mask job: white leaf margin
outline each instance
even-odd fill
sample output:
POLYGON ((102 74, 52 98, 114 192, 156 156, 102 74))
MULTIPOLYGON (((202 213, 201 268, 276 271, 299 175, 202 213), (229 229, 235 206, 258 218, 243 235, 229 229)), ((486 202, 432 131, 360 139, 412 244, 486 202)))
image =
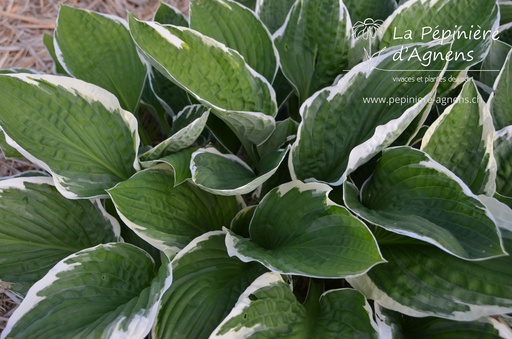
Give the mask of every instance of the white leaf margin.
MULTIPOLYGON (((59 19, 60 11, 55 22, 55 33, 53 37, 53 42, 56 56, 57 60, 68 74, 73 75, 73 74, 67 65, 65 61, 64 56, 57 40, 58 28, 59 19)), ((72 7, 73 8, 84 12, 88 14, 108 19, 113 22, 124 27, 129 34, 128 22, 120 17, 113 15, 93 11, 86 9, 80 8, 80 9, 72 7)), ((150 65, 137 50, 137 54, 142 65, 144 65, 149 71, 150 65)), ((142 89, 140 94, 142 96, 142 89)), ((66 6, 65 4, 61 6, 66 6)))
MULTIPOLYGON (((46 185, 50 186, 55 187, 54 183, 51 177, 41 176, 35 177, 16 177, 4 180, 0 180, 0 198, 2 198, 2 192, 7 189, 17 189, 24 192, 27 188, 25 184, 30 183, 40 185, 46 185)), ((104 218, 106 220, 111 224, 115 239, 121 242, 121 229, 118 220, 108 213, 105 209, 100 199, 89 199, 90 202, 97 208, 104 218)))
POLYGON ((213 194, 226 196, 241 195, 249 193, 255 190, 271 177, 278 169, 281 164, 284 160, 288 151, 291 146, 287 146, 282 152, 282 158, 277 166, 268 172, 257 176, 250 167, 237 156, 230 154, 224 154, 213 147, 203 148, 199 149, 193 153, 191 158, 190 169, 193 181, 197 186, 206 191, 213 194), (210 153, 229 160, 236 163, 252 172, 255 176, 254 179, 242 186, 232 189, 216 189, 205 186, 196 182, 197 172, 199 169, 195 162, 195 157, 205 153, 210 153))
MULTIPOLYGON (((493 102, 495 97, 496 91, 502 80, 503 79, 501 78, 506 76, 505 72, 508 68, 512 68, 509 64, 512 63, 512 48, 507 55, 503 64, 503 66, 497 76, 493 85, 493 90, 491 93, 487 102, 488 107, 492 112, 493 102)), ((509 79, 509 81, 512 81, 512 79, 509 79)), ((512 4, 512 1, 509 2, 512 4)), ((509 24, 512 25, 512 23, 509 24)))
MULTIPOLYGON (((189 23, 189 17, 185 16, 181 11, 181 10, 174 6, 170 4, 164 2, 160 2, 160 6, 164 6, 174 11, 177 15, 182 16, 184 20, 188 23, 189 23)), ((152 21, 155 21, 156 11, 152 21)))
MULTIPOLYGON (((393 324, 389 324, 387 321, 387 317, 383 314, 383 307, 377 303, 375 303, 375 317, 377 324, 378 328, 379 338, 394 338, 393 324)), ((483 317, 476 320, 478 322, 491 324, 499 333, 502 338, 512 338, 512 331, 508 325, 498 319, 491 317, 483 317)), ((401 333, 396 333, 397 337, 403 334, 401 333)))
POLYGON ((284 281, 280 274, 275 272, 267 272, 256 279, 240 296, 232 310, 220 324, 212 332, 210 339, 219 338, 223 339, 242 338, 247 338, 256 333, 265 330, 266 328, 264 324, 260 324, 250 328, 240 326, 239 328, 233 328, 224 334, 219 334, 220 331, 225 324, 231 319, 243 313, 246 308, 250 307, 251 301, 249 297, 250 295, 259 290, 266 287, 270 287, 279 283, 284 283, 284 281))
MULTIPOLYGON (((91 103, 96 101, 100 103, 112 114, 119 114, 129 129, 134 140, 135 158, 133 164, 133 168, 138 172, 141 168, 138 159, 138 151, 140 143, 140 138, 138 132, 138 122, 133 114, 121 108, 119 101, 115 96, 106 90, 100 87, 78 79, 62 76, 38 74, 10 74, 2 75, 19 79, 38 88, 39 84, 36 80, 49 82, 60 87, 76 96, 80 96, 85 100, 91 103)), ((18 144, 4 131, 1 125, 0 128, 4 133, 6 141, 10 146, 14 148, 26 158, 52 175, 56 187, 62 195, 69 199, 79 199, 83 198, 65 188, 62 184, 67 178, 53 171, 46 163, 29 153, 18 144)), ((89 197, 90 199, 97 198, 107 198, 109 194, 105 194, 89 197)))
MULTIPOLYGON (((276 93, 269 81, 245 63, 245 67, 253 76, 261 81, 270 94, 272 106, 275 108, 273 112, 265 112, 235 111, 217 106, 204 99, 177 80, 170 72, 152 56, 142 49, 132 34, 132 37, 140 53, 148 60, 150 60, 150 64, 154 64, 155 68, 180 87, 195 97, 202 104, 213 109, 213 113, 217 115, 220 119, 229 124, 231 123, 230 115, 235 114, 251 121, 261 122, 268 128, 264 137, 249 138, 249 136, 245 135, 250 141, 258 145, 268 139, 275 128, 275 122, 274 118, 277 114, 278 105, 277 104, 276 93)), ((165 25, 181 31, 187 31, 201 39, 205 44, 221 50, 228 55, 243 59, 243 57, 240 53, 213 39, 189 28, 171 25, 165 25)), ((129 16, 130 20, 150 26, 167 41, 178 49, 182 49, 182 44, 176 45, 175 37, 183 43, 184 42, 169 31, 164 29, 162 25, 154 22, 146 22, 129 16), (163 30, 168 33, 162 33, 163 30)))
MULTIPOLYGON (((206 110, 202 115, 180 130, 150 150, 140 155, 140 159, 151 159, 149 160, 143 160, 141 165, 145 166, 154 159, 161 157, 166 152, 174 153, 187 148, 192 145, 202 132, 207 122, 209 116, 210 110, 206 110)), ((191 113, 189 109, 185 109, 179 112, 177 116, 173 117, 173 121, 174 121, 183 114, 191 113)))
POLYGON ((484 188, 484 193, 487 195, 492 196, 496 191, 497 164, 494 155, 494 146, 495 131, 490 110, 489 109, 489 105, 484 103, 484 101, 477 89, 473 80, 472 79, 464 84, 463 88, 455 100, 454 103, 447 107, 444 111, 432 124, 427 130, 422 140, 420 150, 424 150, 429 143, 433 135, 438 129, 439 127, 458 103, 463 103, 465 102, 462 94, 466 87, 471 85, 475 86, 479 111, 479 124, 482 128, 482 141, 484 142, 485 152, 489 157, 486 170, 489 174, 487 182, 484 188))
POLYGON ((413 317, 422 317, 431 316, 460 321, 471 321, 476 320, 482 317, 498 314, 503 314, 512 312, 512 306, 508 307, 505 307, 493 305, 484 305, 468 304, 460 301, 451 296, 453 302, 467 306, 470 310, 466 312, 460 311, 455 311, 450 314, 442 314, 434 312, 429 312, 417 309, 400 303, 396 301, 382 290, 378 288, 367 274, 359 276, 347 278, 347 282, 353 287, 360 292, 367 298, 373 300, 378 304, 395 311, 406 314, 413 317))
MULTIPOLYGON (((279 55, 278 51, 274 44, 272 35, 265 24, 261 20, 257 14, 257 9, 258 3, 256 5, 256 9, 254 11, 243 4, 232 0, 215 0, 223 6, 227 8, 231 11, 233 11, 231 6, 235 6, 240 8, 248 14, 254 17, 260 22, 262 27, 266 33, 271 44, 274 56, 276 62, 276 66, 272 76, 272 79, 267 81, 274 81, 279 69, 280 62, 279 55)), ((257 2, 260 2, 260 0, 257 0, 257 2)), ((251 67, 250 65, 247 66, 251 67)))
MULTIPOLYGON (((10 318, 5 328, 0 337, 0 339, 6 339, 9 333, 19 320, 30 311, 36 307, 45 297, 39 296, 39 293, 59 279, 59 273, 72 271, 81 264, 79 263, 67 264, 66 261, 72 259, 82 256, 99 248, 108 248, 114 246, 119 243, 109 243, 98 245, 75 253, 63 259, 58 263, 41 279, 31 287, 23 301, 10 318)), ((145 336, 149 333, 156 318, 160 304, 161 299, 166 290, 170 287, 173 278, 172 271, 172 265, 169 259, 167 264, 163 263, 160 270, 165 269, 166 278, 161 289, 157 291, 157 295, 151 295, 155 302, 149 309, 142 308, 140 312, 131 315, 132 318, 126 331, 122 331, 118 328, 121 323, 126 321, 126 315, 119 315, 105 330, 111 337, 128 338, 141 338, 145 336)), ((159 278, 161 272, 155 276, 150 287, 153 291, 153 282, 159 278)), ((136 246, 125 243, 123 244, 138 248, 136 246)), ((144 252, 150 259, 152 257, 144 251, 144 252)))
MULTIPOLYGON (((229 329, 229 331, 223 334, 219 333, 224 325, 232 319, 242 314, 246 309, 250 307, 253 301, 249 298, 251 294, 261 289, 282 283, 286 284, 281 275, 276 272, 267 272, 258 277, 241 295, 231 311, 212 333, 209 339, 216 339, 247 338, 256 333, 267 330, 267 328, 263 323, 250 328, 241 326, 229 329)), ((378 333, 378 328, 377 324, 372 317, 373 312, 367 299, 363 296, 365 300, 363 307, 368 316, 368 320, 372 328, 378 333)), ((327 294, 340 291, 354 291, 353 289, 345 288, 340 288, 326 291, 320 296, 319 301, 327 294)), ((290 291, 293 291, 292 285, 289 283, 290 291)))
MULTIPOLYGON (((339 13, 338 22, 343 22, 343 20, 346 20, 345 25, 345 37, 349 43, 349 48, 353 48, 355 45, 355 41, 353 38, 353 28, 352 23, 348 9, 345 5, 342 0, 338 0, 340 11, 339 9, 339 13)), ((290 23, 292 13, 296 10, 296 7, 301 6, 300 12, 302 13, 304 1, 296 1, 291 7, 288 13, 282 26, 273 33, 272 38, 274 47, 276 44, 276 40, 281 39, 284 35, 287 28, 290 23)), ((260 12, 260 8, 265 0, 256 0, 256 5, 255 12, 258 13, 260 12)), ((282 73, 295 90, 299 94, 299 90, 295 83, 292 82, 284 72, 282 73)), ((303 18, 301 13, 299 16, 299 21, 303 18)), ((280 66, 280 59, 278 64, 280 66)))
POLYGON ((512 232, 512 209, 508 206, 497 199, 493 197, 491 197, 484 195, 479 195, 478 198, 486 207, 494 217, 497 225, 499 228, 507 230, 512 232))
MULTIPOLYGON (((472 200, 476 208, 484 211, 485 216, 492 221, 496 228, 495 229, 500 241, 500 247, 503 253, 483 258, 472 259, 464 258, 450 251, 437 241, 429 237, 422 236, 406 230, 391 228, 389 226, 382 224, 377 224, 373 221, 367 219, 363 215, 352 208, 348 209, 360 218, 370 223, 380 226, 390 232, 402 235, 423 241, 431 244, 443 251, 463 260, 470 261, 481 261, 504 256, 508 254, 505 249, 499 228, 493 215, 480 199, 471 190, 461 179, 447 168, 434 160, 427 153, 417 150, 416 151, 421 152, 428 159, 415 164, 425 168, 434 170, 442 175, 447 177, 457 183, 466 197, 472 200)), ((361 195, 364 188, 369 182, 369 180, 367 180, 359 192, 359 198, 361 201, 361 195)), ((409 146, 399 146, 386 149, 390 150, 398 148, 413 148, 409 146)), ((346 184, 356 189, 358 188, 353 184, 347 181, 346 184)), ((343 197, 346 204, 346 190, 344 190, 343 197)))
MULTIPOLYGON (((370 267, 363 271, 346 277, 350 277, 362 275, 368 273, 374 266, 387 262, 383 256, 378 244, 377 240, 366 224, 351 213, 351 210, 343 206, 337 204, 330 199, 329 200, 328 194, 333 188, 323 183, 317 182, 304 183, 298 180, 295 180, 281 185, 277 187, 277 193, 280 197, 284 195, 292 189, 298 189, 299 192, 312 191, 315 196, 324 196, 326 206, 336 206, 347 211, 360 225, 364 227, 371 236, 376 245, 379 256, 381 260, 371 265, 370 267)), ((317 276, 300 272, 299 273, 295 272, 284 271, 265 261, 252 257, 247 256, 239 252, 237 248, 237 244, 250 240, 245 239, 243 240, 233 232, 224 226, 222 230, 226 232, 225 242, 227 250, 229 256, 236 257, 243 262, 247 263, 255 261, 266 267, 273 272, 285 275, 295 275, 299 274, 307 277, 323 279, 330 278, 325 276, 317 276)), ((251 219, 251 224, 255 214, 265 201, 267 194, 256 208, 251 219)), ((338 276, 329 277, 335 279, 341 278, 338 276)))
MULTIPOLYGON (((181 252, 181 248, 175 246, 171 246, 167 244, 164 240, 162 240, 157 236, 163 232, 157 230, 149 229, 145 226, 137 224, 132 221, 125 216, 119 209, 117 204, 115 203, 110 195, 109 191, 116 188, 119 184, 117 184, 112 188, 107 191, 109 195, 113 202, 115 208, 118 215, 125 225, 131 229, 138 236, 151 245, 164 253, 169 257, 173 257, 175 253, 181 252)), ((164 163, 163 163, 147 169, 142 170, 147 171, 155 169, 155 168, 168 170, 170 172, 174 172, 169 168, 173 167, 164 163)))
MULTIPOLYGON (((376 126, 373 135, 367 140, 356 146, 350 151, 347 166, 339 179, 328 184, 334 186, 339 186, 343 184, 349 175, 375 155, 390 145, 398 137, 403 133, 412 121, 424 110, 428 111, 433 104, 439 80, 427 95, 410 107, 398 118, 391 120, 383 125, 376 126)), ((292 145, 288 162, 289 169, 292 180, 298 180, 293 163, 293 155, 300 142, 303 131, 304 122, 308 114, 307 108, 311 106, 318 96, 328 91, 327 103, 337 95, 344 95, 348 88, 353 85, 356 77, 360 74, 364 74, 366 78, 375 70, 380 68, 378 66, 386 59, 392 57, 397 52, 392 47, 390 50, 355 66, 334 85, 320 90, 307 99, 300 108, 301 121, 298 128, 296 140, 292 145)), ((446 62, 438 77, 441 78, 449 65, 446 62)), ((318 182, 322 181, 312 177, 303 180, 306 182, 318 182)), ((435 43, 419 44, 420 45, 430 46, 439 45, 435 43)))

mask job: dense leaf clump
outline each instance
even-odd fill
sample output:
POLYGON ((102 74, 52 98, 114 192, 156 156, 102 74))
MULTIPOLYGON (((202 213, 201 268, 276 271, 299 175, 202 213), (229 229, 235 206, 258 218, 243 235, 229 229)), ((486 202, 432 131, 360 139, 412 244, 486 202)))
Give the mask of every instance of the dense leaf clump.
POLYGON ((451 0, 244 0, 191 0, 189 18, 162 2, 152 21, 141 21, 128 13, 127 20, 62 5, 53 40, 46 40, 60 74, 50 75, 15 69, 0 71, 0 129, 2 151, 9 157, 26 157, 42 170, 0 180, 0 280, 8 282, 24 298, 0 338, 80 337, 115 338, 218 338, 307 338, 512 337, 512 130, 512 5, 511 1, 451 0))

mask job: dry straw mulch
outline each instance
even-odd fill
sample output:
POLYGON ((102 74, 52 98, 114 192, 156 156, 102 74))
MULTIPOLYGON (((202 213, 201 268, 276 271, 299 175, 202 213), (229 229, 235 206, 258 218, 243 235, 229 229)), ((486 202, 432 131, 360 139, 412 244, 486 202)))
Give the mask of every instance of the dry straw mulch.
MULTIPOLYGON (((128 10, 141 19, 151 19, 159 4, 159 0, 66 0, 62 1, 46 0, 0 0, 0 68, 9 68, 13 67, 30 68, 48 73, 52 73, 52 62, 42 42, 42 32, 52 32, 55 26, 59 5, 63 4, 118 16, 125 18, 128 10)), ((185 11, 187 10, 187 0, 166 0, 165 2, 173 5, 185 11)))
MULTIPOLYGON (((65 0, 61 1, 51 0, 0 0, 0 68, 25 68, 37 70, 46 73, 54 73, 52 61, 42 41, 44 32, 53 33, 60 4, 83 8, 102 13, 114 15, 125 18, 128 10, 140 19, 150 20, 159 5, 159 0, 65 0)), ((8 284, 0 281, 0 334, 4 328, 8 318, 16 306, 21 302, 10 290, 8 284)), ((0 177, 10 176, 35 168, 28 162, 23 160, 5 159, 0 151, 0 177)), ((188 14, 188 0, 163 0, 163 2, 170 4, 188 14)))

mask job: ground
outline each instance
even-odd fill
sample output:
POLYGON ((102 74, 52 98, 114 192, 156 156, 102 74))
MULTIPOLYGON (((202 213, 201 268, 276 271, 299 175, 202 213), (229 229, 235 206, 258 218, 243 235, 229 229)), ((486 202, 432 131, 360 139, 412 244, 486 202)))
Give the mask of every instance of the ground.
MULTIPOLYGON (((0 69, 11 68, 27 68, 37 70, 46 73, 54 73, 52 61, 42 41, 43 32, 53 33, 60 4, 64 4, 108 14, 125 17, 128 10, 140 19, 150 20, 159 5, 160 0, 69 0, 65 1, 47 0, 0 0, 0 69)), ((12 313, 15 307, 20 303, 20 299, 9 290, 9 285, 0 280, 0 334, 4 328, 8 318, 12 313)), ((11 176, 34 168, 27 160, 6 159, 0 151, 0 177, 11 176)), ((188 0, 161 0, 165 2, 179 8, 186 13, 188 9, 188 0)))

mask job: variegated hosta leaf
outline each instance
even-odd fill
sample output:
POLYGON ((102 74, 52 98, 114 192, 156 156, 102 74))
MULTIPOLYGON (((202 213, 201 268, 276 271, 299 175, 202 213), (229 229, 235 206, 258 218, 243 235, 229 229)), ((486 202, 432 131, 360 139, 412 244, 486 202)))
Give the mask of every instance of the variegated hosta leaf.
POLYGON ((512 124, 512 103, 510 99, 512 95, 512 51, 510 51, 507 56, 506 60, 494 84, 494 90, 489 99, 489 104, 493 118, 494 125, 497 131, 512 124))
POLYGON ((298 123, 290 118, 280 121, 276 122, 276 128, 270 137, 262 144, 258 146, 258 153, 262 156, 277 150, 286 143, 294 139, 297 133, 298 123))
POLYGON ((46 274, 50 268, 63 258, 80 250, 102 243, 117 241, 120 231, 118 222, 106 213, 99 201, 79 200, 69 200, 62 196, 52 184, 51 177, 32 177, 30 178, 17 178, 0 181, 0 249, 0 280, 13 283, 15 289, 25 294, 29 287, 46 274))
POLYGON ((381 37, 380 48, 395 46, 417 42, 427 42, 431 41, 452 42, 450 59, 445 53, 443 58, 449 60, 449 70, 461 71, 481 61, 486 55, 490 47, 493 34, 497 34, 499 11, 496 1, 467 0, 463 1, 439 0, 410 0, 401 6, 386 20, 378 31, 381 37), (478 28, 479 32, 475 33, 478 28))
MULTIPOLYGON (((511 50, 511 46, 510 45, 499 40, 493 40, 488 54, 482 62, 480 68, 479 77, 479 81, 491 88, 494 86, 495 82, 507 60, 507 56, 511 50)), ((495 116, 493 121, 497 130, 504 127, 507 125, 498 125, 495 116)), ((512 121, 512 118, 509 118, 508 121, 512 121)))
POLYGON ((252 10, 254 10, 256 5, 257 0, 236 0, 236 2, 237 2, 252 10))
MULTIPOLYGON (((181 111, 184 107, 190 105, 190 101, 186 92, 155 69, 152 67, 148 74, 151 89, 161 105, 163 106, 168 113, 176 114, 181 111)), ((170 24, 178 26, 189 27, 188 19, 184 15, 178 8, 160 1, 160 5, 154 16, 154 21, 155 21, 161 24, 170 24)))
POLYGON ((376 317, 379 330, 379 334, 381 338, 390 338, 403 339, 407 338, 426 339, 455 339, 480 338, 496 339, 508 337, 512 337, 512 332, 509 327, 498 319, 493 317, 484 317, 474 321, 468 322, 462 322, 432 317, 420 318, 410 317, 406 315, 383 308, 376 304, 376 317))
POLYGON ((420 81, 403 82, 399 79, 410 77, 411 69, 423 69, 422 77, 434 77, 442 76, 445 62, 439 59, 431 63, 428 67, 422 66, 420 60, 412 56, 415 50, 419 53, 446 53, 450 46, 420 44, 407 46, 408 52, 397 50, 389 52, 369 60, 356 66, 337 83, 318 92, 307 100, 299 109, 302 119, 297 138, 290 152, 290 170, 295 178, 307 181, 321 181, 340 186, 348 175, 394 141, 423 110, 430 105, 429 101, 433 98, 437 84, 436 82, 425 83, 420 81))
POLYGON ((156 316, 161 297, 170 284, 172 279, 171 266, 167 260, 159 269, 146 252, 130 244, 122 243, 110 243, 83 250, 64 259, 56 265, 30 289, 25 299, 9 320, 6 328, 2 334, 2 338, 83 338, 87 337, 102 338, 143 338, 148 334, 156 316))
POLYGON ((252 205, 247 207, 246 207, 239 211, 237 215, 232 219, 230 226, 230 230, 236 234, 243 237, 250 238, 249 230, 249 226, 252 218, 256 209, 257 205, 252 205))
POLYGON ((486 208, 462 181, 445 167, 434 161, 425 153, 409 147, 397 147, 384 150, 372 176, 364 185, 359 195, 355 186, 348 183, 344 185, 344 200, 349 209, 364 219, 389 231, 433 244, 450 254, 468 260, 480 260, 505 255, 502 245, 500 235, 494 220, 486 208))
POLYGON ((257 173, 254 173, 252 169, 240 159, 233 155, 222 154, 214 148, 200 149, 193 153, 190 168, 194 183, 203 189, 214 194, 225 195, 242 195, 253 191, 271 177, 275 173, 288 152, 288 148, 272 152, 265 155, 258 164, 257 173))
POLYGON ((280 62, 283 73, 296 89, 303 103, 311 94, 324 87, 332 84, 336 77, 348 68, 348 52, 352 45, 351 21, 347 9, 341 0, 299 0, 293 5, 284 25, 274 34, 275 44, 279 52, 280 62))
POLYGON ((319 296, 315 293, 309 296, 305 304, 301 304, 296 298, 289 285, 284 282, 278 273, 265 273, 253 282, 244 292, 231 312, 217 328, 210 338, 246 338, 250 337, 269 338, 377 338, 376 326, 371 317, 372 311, 365 298, 359 293, 351 289, 330 290, 319 296))
POLYGON ((273 0, 257 0, 256 3, 255 11, 259 18, 265 25, 272 34, 279 29, 283 25, 290 10, 290 9, 295 2, 295 0, 281 0, 277 1, 273 0))
POLYGON ((193 144, 202 132, 206 124, 209 114, 209 110, 200 105, 191 105, 182 110, 177 116, 173 118, 173 123, 171 131, 171 136, 150 150, 141 155, 140 160, 144 162, 155 160, 163 157, 168 154, 177 152, 187 148, 193 144))
POLYGON ((186 149, 173 153, 162 158, 149 161, 142 162, 141 165, 145 168, 149 168, 159 163, 163 163, 168 165, 172 167, 174 174, 174 184, 175 186, 179 185, 188 179, 192 179, 192 175, 190 169, 190 163, 192 158, 192 154, 197 150, 197 147, 191 147, 186 149))
MULTIPOLYGON (((348 279, 349 283, 368 298, 374 300, 384 307, 415 317, 432 316, 464 321, 476 320, 483 316, 487 316, 508 313, 512 312, 512 257, 508 256, 481 261, 467 261, 459 259, 435 247, 428 245, 408 244, 406 240, 379 242, 384 256, 388 262, 375 267, 365 275, 348 279)), ((511 233, 503 232, 505 247, 508 251, 512 251, 512 242, 511 233)))
POLYGON ((453 104, 446 108, 442 115, 428 129, 422 141, 421 150, 427 153, 436 161, 446 167, 461 179, 476 194, 493 195, 495 191, 496 169, 496 163, 493 152, 494 129, 490 112, 479 93, 472 79, 465 83, 459 95, 453 104))
POLYGON ((349 12, 355 30, 353 34, 357 36, 361 32, 360 30, 367 28, 373 28, 377 29, 388 16, 393 13, 397 6, 397 2, 394 0, 368 0, 364 1, 354 0, 343 0, 349 12))
POLYGON ((261 21, 258 19, 253 11, 231 0, 190 0, 190 27, 195 30, 218 41, 239 52, 244 58, 248 65, 271 82, 274 78, 276 74, 278 65, 277 60, 277 51, 274 46, 269 32, 261 21))
POLYGON ((175 187, 173 171, 163 168, 150 168, 136 174, 128 180, 121 183, 108 191, 120 216, 127 225, 141 237, 155 247, 163 251, 177 252, 183 248, 196 237, 210 230, 220 230, 223 226, 227 226, 239 210, 239 203, 236 197, 225 197, 213 195, 200 189, 189 181, 175 187))
POLYGON ((228 256, 224 242, 225 232, 212 231, 204 234, 195 239, 178 254, 173 260, 173 283, 164 295, 153 332, 156 338, 207 338, 215 328, 231 310, 244 290, 258 277, 266 271, 264 267, 256 263, 244 263, 237 259, 228 256))
POLYGON ((507 126, 496 133, 494 144, 494 152, 497 164, 496 192, 505 197, 512 197, 512 126, 507 126))
POLYGON ((191 104, 190 99, 186 91, 185 91, 162 74, 153 67, 148 72, 148 82, 153 95, 168 114, 175 115, 191 104))
POLYGON ((184 89, 203 104, 213 109, 213 112, 229 126, 243 142, 259 144, 267 139, 274 129, 275 123, 273 117, 277 112, 277 107, 274 90, 266 80, 249 67, 239 53, 214 40, 188 28, 169 25, 163 26, 153 22, 140 22, 129 15, 130 30, 133 38, 141 51, 151 64, 171 80, 184 89))
POLYGON ((43 42, 48 52, 52 59, 54 65, 53 68, 54 73, 57 74, 68 75, 66 71, 60 63, 57 57, 54 44, 54 36, 48 32, 44 32, 43 35, 43 42))
POLYGON ((97 85, 116 95, 124 109, 135 112, 145 82, 147 67, 138 54, 134 43, 127 28, 127 24, 125 20, 115 17, 67 6, 60 6, 55 32, 54 43, 59 62, 67 72, 75 77, 97 85))
POLYGON ((15 74, 0 76, 0 125, 7 137, 7 142, 30 160, 51 173, 60 192, 69 198, 107 197, 105 190, 130 177, 139 167, 137 156, 139 137, 137 133, 137 122, 134 116, 121 108, 115 96, 100 87, 72 78, 47 75, 15 74))
POLYGON ((184 15, 179 9, 169 4, 162 2, 160 2, 158 9, 155 14, 154 19, 157 22, 161 24, 170 24, 179 26, 188 27, 189 26, 187 18, 184 15))
POLYGON ((249 225, 250 240, 230 232, 226 237, 228 252, 246 262, 258 261, 274 272, 314 277, 335 278, 360 274, 367 271, 376 264, 383 262, 376 242, 366 225, 350 214, 344 207, 335 204, 326 197, 331 188, 322 184, 306 184, 296 181, 279 186, 268 193, 262 200, 256 209, 249 225))
POLYGON ((479 195, 478 198, 486 207, 492 215, 498 227, 503 230, 503 229, 512 232, 512 208, 508 206, 504 203, 494 197, 490 197, 485 195, 479 195))
POLYGON ((14 148, 7 143, 6 138, 4 133, 0 128, 0 145, 1 151, 4 157, 7 158, 11 158, 24 159, 23 155, 14 148))
POLYGON ((500 10, 500 25, 504 25, 509 24, 512 20, 512 1, 508 0, 499 0, 498 2, 500 10))

